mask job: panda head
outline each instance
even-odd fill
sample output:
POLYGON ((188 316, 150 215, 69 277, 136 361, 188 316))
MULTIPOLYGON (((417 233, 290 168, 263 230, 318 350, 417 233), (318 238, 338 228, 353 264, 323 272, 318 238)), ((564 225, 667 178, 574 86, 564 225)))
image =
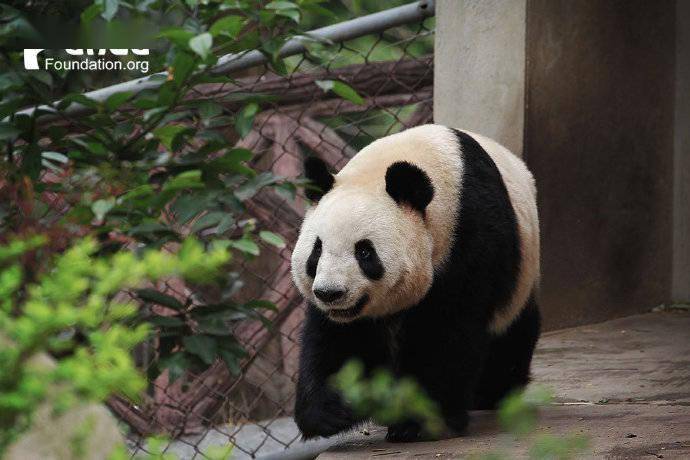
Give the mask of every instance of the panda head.
POLYGON ((318 203, 307 211, 292 257, 292 270, 294 281, 304 297, 336 322, 347 322, 364 317, 379 317, 392 314, 418 303, 428 291, 433 278, 432 257, 432 241, 425 218, 425 209, 434 196, 434 189, 428 175, 418 167, 408 162, 396 162, 375 173, 381 176, 365 178, 355 181, 333 176, 322 161, 311 158, 305 164, 306 177, 320 190, 307 189, 307 197, 318 203))

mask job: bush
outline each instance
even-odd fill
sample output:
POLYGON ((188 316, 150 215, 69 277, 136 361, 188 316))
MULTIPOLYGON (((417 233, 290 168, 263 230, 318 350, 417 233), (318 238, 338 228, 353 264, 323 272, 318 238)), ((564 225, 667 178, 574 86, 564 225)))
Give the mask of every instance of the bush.
POLYGON ((122 252, 112 256, 96 256, 97 243, 92 239, 82 240, 54 259, 34 283, 24 283, 24 269, 20 260, 45 245, 45 237, 36 237, 26 240, 18 240, 0 249, 0 297, 2 301, 0 312, 0 337, 4 344, 0 352, 0 456, 6 447, 31 426, 33 416, 40 405, 47 401, 55 414, 60 414, 79 403, 103 401, 112 394, 120 394, 136 400, 147 383, 135 367, 131 354, 132 348, 150 336, 151 331, 147 324, 130 325, 137 312, 136 304, 118 298, 117 294, 123 289, 140 286, 145 280, 152 281, 174 275, 200 282, 210 280, 231 257, 227 250, 217 246, 205 252, 200 243, 192 239, 186 239, 177 255, 158 250, 147 250, 138 256, 130 252, 122 252), (61 357, 52 364, 45 357, 49 354, 61 357))
MULTIPOLYGON (((83 235, 93 235, 100 254, 176 247, 190 235, 205 244, 227 247, 249 259, 259 256, 260 244, 284 248, 282 237, 258 226, 247 210, 246 203, 264 187, 271 187, 290 200, 296 195, 296 184, 267 172, 258 173, 248 165, 254 153, 234 144, 249 132, 268 95, 234 93, 231 100, 191 97, 190 89, 206 83, 233 83, 232 78, 208 73, 221 54, 257 49, 266 55, 274 72, 284 75, 287 66, 277 52, 286 40, 301 32, 299 24, 304 15, 317 16, 326 12, 315 0, 292 2, 162 0, 158 1, 99 1, 85 2, 33 2, 20 10, 0 4, 0 45, 0 167, 0 235, 48 234, 43 250, 26 264, 25 276, 31 281, 42 264, 83 235), (47 39, 32 24, 47 7, 81 31, 82 41, 74 47, 110 48, 136 30, 143 31, 137 48, 151 47, 148 59, 160 85, 154 89, 113 94, 105 101, 90 100, 83 92, 111 82, 113 75, 74 71, 23 70, 22 49, 43 47, 47 39), (91 112, 80 119, 70 115, 69 109, 77 103, 91 112), (18 112, 19 108, 46 105, 30 114, 18 112), (47 111, 55 120, 43 124, 47 111)), ((135 292, 143 306, 136 322, 150 325, 159 332, 156 364, 149 369, 150 380, 168 369, 172 381, 188 371, 202 372, 219 356, 235 374, 246 353, 232 332, 231 323, 246 320, 264 320, 264 313, 275 306, 263 300, 237 301, 237 292, 243 286, 237 263, 216 279, 218 287, 209 291, 191 280, 184 286, 191 294, 185 299, 149 286, 135 292)), ((121 79, 135 76, 125 73, 114 76, 121 79)), ((47 49, 39 58, 50 56, 47 49)))

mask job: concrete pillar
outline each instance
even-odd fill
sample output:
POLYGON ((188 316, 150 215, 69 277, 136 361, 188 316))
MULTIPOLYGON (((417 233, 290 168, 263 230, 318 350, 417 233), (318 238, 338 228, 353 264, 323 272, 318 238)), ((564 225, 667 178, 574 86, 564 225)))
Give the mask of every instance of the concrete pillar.
POLYGON ((434 85, 434 120, 438 123, 477 132, 496 139, 518 155, 522 154, 524 116, 526 0, 437 0, 436 7, 435 74, 434 85))
POLYGON ((672 300, 676 302, 690 302, 690 1, 684 0, 677 0, 676 5, 676 81, 674 137, 674 183, 673 260, 673 275, 672 300))
POLYGON ((688 300, 690 288, 690 76, 689 67, 690 1, 650 2, 646 0, 437 0, 434 114, 436 122, 492 136, 523 157, 536 177, 542 234, 542 283, 539 297, 547 329, 589 323, 640 312, 673 300, 688 300))

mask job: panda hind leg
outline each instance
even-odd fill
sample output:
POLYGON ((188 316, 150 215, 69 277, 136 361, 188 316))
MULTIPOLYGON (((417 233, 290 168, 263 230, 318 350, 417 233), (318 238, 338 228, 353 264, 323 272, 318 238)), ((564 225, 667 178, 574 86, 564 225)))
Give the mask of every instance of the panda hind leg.
POLYGON ((533 294, 528 300, 520 315, 503 334, 494 338, 491 342, 489 352, 476 389, 472 405, 474 409, 496 409, 501 400, 511 392, 526 386, 530 378, 530 368, 533 352, 540 333, 541 321, 540 313, 533 294))

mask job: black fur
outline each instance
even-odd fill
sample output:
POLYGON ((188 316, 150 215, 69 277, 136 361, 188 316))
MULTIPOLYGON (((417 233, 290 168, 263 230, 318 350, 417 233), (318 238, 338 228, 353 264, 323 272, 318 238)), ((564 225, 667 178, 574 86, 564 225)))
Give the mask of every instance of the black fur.
POLYGON ((433 198, 434 192, 433 186, 427 174, 415 165, 405 162, 397 162, 389 166, 386 172, 385 180, 387 193, 399 204, 406 204, 410 206, 423 214, 427 206, 433 198))
POLYGON ((473 409, 495 409, 498 403, 507 394, 526 385, 529 381, 529 372, 533 351, 539 336, 541 323, 539 310, 535 300, 532 295, 520 315, 505 333, 493 339, 487 357, 474 398, 473 409))
POLYGON ((306 178, 310 180, 314 186, 318 187, 319 191, 312 188, 305 188, 305 193, 308 199, 315 201, 320 200, 322 196, 330 191, 333 186, 335 181, 334 177, 329 171, 325 162, 318 158, 314 157, 308 157, 305 161, 304 166, 306 178))
POLYGON ((302 339, 294 417, 304 438, 333 435, 352 427, 361 422, 343 402, 339 394, 332 389, 329 379, 331 375, 338 371, 344 363, 353 357, 358 357, 368 370, 385 366, 388 358, 385 342, 381 340, 381 329, 378 323, 371 321, 357 321, 343 324, 330 321, 325 314, 312 305, 308 305, 302 339))
POLYGON ((355 245, 355 256, 361 269, 365 276, 372 280, 379 280, 383 277, 385 270, 372 242, 367 239, 358 241, 355 245))
MULTIPOLYGON (((489 156, 472 137, 455 131, 464 159, 462 197, 455 234, 455 242, 445 267, 435 275, 434 283, 425 298, 417 305, 393 316, 382 319, 360 319, 348 324, 332 323, 313 306, 309 305, 304 328, 295 414, 296 421, 305 437, 330 436, 360 423, 328 385, 328 378, 352 357, 363 361, 368 372, 378 367, 387 367, 398 375, 414 377, 438 404, 447 426, 457 433, 464 432, 468 419, 467 409, 492 407, 512 389, 523 385, 528 381, 531 355, 539 333, 539 312, 533 297, 505 333, 496 338, 487 329, 495 312, 505 307, 515 288, 520 261, 519 240, 516 217, 499 171, 489 156), (392 337, 396 346, 389 346, 392 337)), ((389 427, 387 438, 392 441, 415 441, 425 437, 417 420, 407 420, 389 427)))
POLYGON ((317 237, 315 242, 311 253, 307 260, 306 265, 306 273, 310 278, 315 278, 318 264, 322 251, 322 241, 317 237))

